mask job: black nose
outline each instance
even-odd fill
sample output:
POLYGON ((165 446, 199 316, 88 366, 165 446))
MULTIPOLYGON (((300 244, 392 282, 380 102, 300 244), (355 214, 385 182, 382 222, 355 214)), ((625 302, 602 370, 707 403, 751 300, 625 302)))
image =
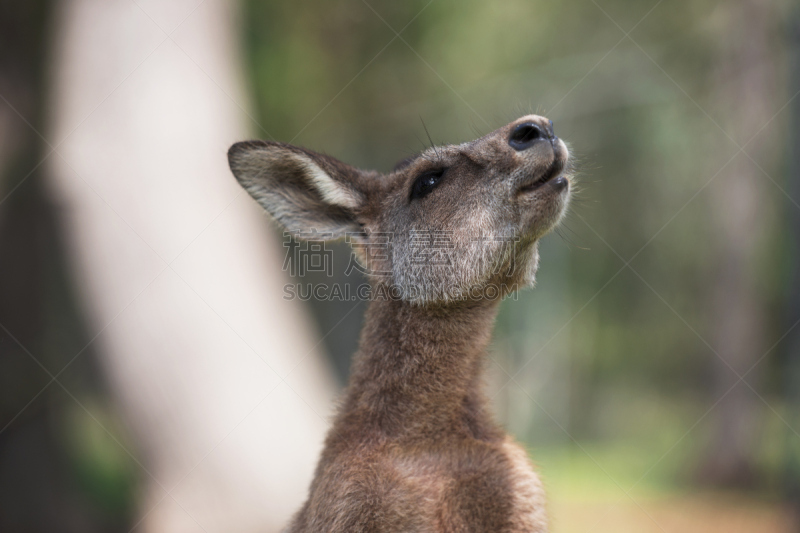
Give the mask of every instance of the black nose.
POLYGON ((530 147, 538 140, 552 140, 554 136, 552 121, 548 121, 548 125, 544 127, 533 122, 526 122, 518 125, 513 129, 509 138, 509 145, 517 151, 521 151, 530 147))

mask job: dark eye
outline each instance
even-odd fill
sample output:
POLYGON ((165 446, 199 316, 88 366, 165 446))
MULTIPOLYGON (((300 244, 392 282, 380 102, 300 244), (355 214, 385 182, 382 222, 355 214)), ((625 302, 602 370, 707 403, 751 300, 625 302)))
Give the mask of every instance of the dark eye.
POLYGON ((439 185, 445 172, 445 169, 438 169, 424 172, 415 180, 412 186, 410 196, 410 200, 422 198, 428 194, 439 185))

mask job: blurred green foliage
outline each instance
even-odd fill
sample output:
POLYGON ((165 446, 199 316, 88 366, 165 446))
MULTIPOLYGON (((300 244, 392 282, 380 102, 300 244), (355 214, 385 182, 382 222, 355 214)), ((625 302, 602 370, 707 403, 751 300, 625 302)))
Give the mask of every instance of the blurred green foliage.
POLYGON ((99 509, 105 514, 129 519, 134 516, 139 477, 139 467, 128 450, 131 446, 130 442, 120 438, 127 433, 114 413, 100 402, 92 402, 84 405, 89 412, 82 411, 77 405, 69 411, 64 424, 66 435, 67 450, 76 483, 83 494, 98 505, 99 509))

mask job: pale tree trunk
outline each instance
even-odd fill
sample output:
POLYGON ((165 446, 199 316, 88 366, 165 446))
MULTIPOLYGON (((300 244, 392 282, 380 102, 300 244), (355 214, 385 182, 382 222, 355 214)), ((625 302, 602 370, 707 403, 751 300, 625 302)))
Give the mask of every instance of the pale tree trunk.
POLYGON ((109 379, 138 447, 131 451, 143 465, 142 529, 153 532, 266 532, 279 530, 304 499, 322 439, 335 385, 299 303, 283 301, 282 249, 276 237, 267 230, 267 219, 230 176, 225 151, 232 142, 249 137, 239 65, 234 4, 221 0, 163 2, 155 0, 72 0, 62 2, 58 11, 53 63, 52 121, 47 136, 57 151, 49 161, 53 197, 61 206, 76 276, 109 379))
MULTIPOLYGON (((712 389, 714 401, 728 393, 709 415, 711 439, 700 474, 705 482, 722 485, 748 485, 754 481, 754 449, 759 431, 762 403, 750 388, 742 383, 727 392, 737 381, 762 356, 765 349, 764 332, 766 307, 758 281, 761 277, 759 270, 765 263, 759 259, 765 251, 771 212, 770 203, 776 192, 775 185, 745 156, 741 153, 726 169, 718 181, 710 188, 716 265, 712 275, 711 343, 719 356, 712 356, 712 389)), ((777 109, 772 100, 776 90, 775 70, 770 47, 770 34, 776 30, 776 12, 770 2, 747 0, 723 5, 720 14, 724 22, 724 33, 716 77, 715 97, 724 107, 724 115, 729 121, 722 124, 739 145, 743 145, 763 127, 777 109)), ((747 147, 747 152, 763 166, 770 133, 766 131, 747 147)), ((745 378, 756 389, 760 389, 757 368, 745 378)))

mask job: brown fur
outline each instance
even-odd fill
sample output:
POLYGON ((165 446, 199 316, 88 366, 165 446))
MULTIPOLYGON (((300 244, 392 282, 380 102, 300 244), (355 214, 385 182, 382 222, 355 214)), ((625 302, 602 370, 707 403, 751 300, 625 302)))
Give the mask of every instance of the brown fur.
POLYGON ((370 303, 350 382, 324 450, 307 501, 287 530, 292 533, 345 532, 479 532, 546 532, 543 489, 523 450, 493 422, 482 388, 482 369, 499 300, 480 292, 492 284, 503 288, 501 296, 518 287, 532 284, 538 259, 536 243, 561 217, 568 201, 568 182, 558 176, 568 164, 566 145, 552 135, 552 126, 543 117, 527 116, 471 143, 432 149, 399 165, 388 175, 357 170, 326 156, 288 145, 255 141, 233 145, 229 153, 231 168, 244 187, 282 224, 294 232, 314 228, 334 239, 348 233, 363 262, 370 267, 373 289, 396 290, 397 298, 375 298, 370 303), (447 265, 416 262, 412 232, 443 232, 448 238, 447 265), (513 149, 508 142, 518 125, 534 123, 545 136, 524 149, 513 149), (415 180, 432 169, 446 169, 438 186, 422 198, 409 197, 415 180), (512 246, 502 245, 503 236, 516 235, 512 246), (529 186, 544 176, 552 178, 532 190, 529 186), (386 233, 393 235, 389 252, 384 246, 386 233))

